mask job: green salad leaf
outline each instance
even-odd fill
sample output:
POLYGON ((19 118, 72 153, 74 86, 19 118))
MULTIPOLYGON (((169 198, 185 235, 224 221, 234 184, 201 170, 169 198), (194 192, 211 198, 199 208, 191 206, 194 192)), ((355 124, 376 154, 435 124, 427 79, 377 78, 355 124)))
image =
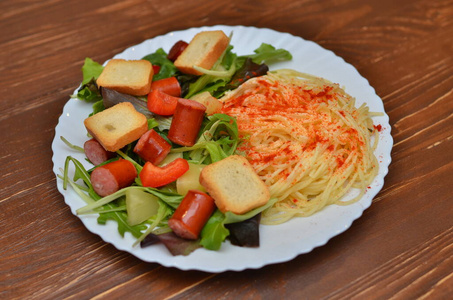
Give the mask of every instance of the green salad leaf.
MULTIPOLYGON (((124 211, 114 211, 104 212, 100 211, 97 220, 98 224, 105 225, 108 220, 112 220, 116 222, 118 226, 118 231, 123 238, 125 233, 126 232, 130 232, 135 238, 139 238, 142 234, 142 231, 147 229, 146 225, 142 224, 130 226, 127 221, 127 213, 124 211)), ((112 209, 117 206, 114 204, 108 204, 103 207, 106 209, 112 209)))
POLYGON ((224 225, 234 223, 241 222, 249 219, 260 213, 274 204, 277 200, 277 198, 272 198, 264 205, 254 209, 244 214, 240 215, 235 214, 230 212, 223 213, 217 209, 210 218, 202 230, 201 235, 201 239, 200 244, 207 249, 212 250, 216 250, 220 249, 221 245, 229 235, 229 231, 224 225))
POLYGON ((216 75, 208 74, 201 75, 196 81, 190 84, 188 92, 185 96, 185 98, 189 98, 196 94, 206 91, 212 91, 220 87, 225 85, 229 82, 235 71, 236 66, 235 62, 237 55, 232 52, 232 47, 230 44, 224 52, 211 69, 213 71, 225 71, 227 72, 222 72, 220 76, 216 75))
POLYGON ((167 57, 167 53, 161 48, 159 48, 156 52, 149 54, 142 58, 142 59, 150 61, 153 65, 156 65, 160 67, 160 69, 158 73, 153 75, 153 81, 170 77, 174 76, 179 72, 178 70, 174 65, 167 57))
POLYGON ((224 225, 225 216, 220 210, 216 209, 216 210, 202 229, 201 236, 200 244, 205 248, 209 250, 218 250, 229 234, 229 231, 224 225))
POLYGON ((207 91, 217 98, 221 97, 225 92, 236 88, 248 79, 258 76, 265 75, 268 69, 267 64, 273 63, 278 61, 291 60, 292 56, 290 52, 284 49, 277 49, 271 45, 262 42, 259 48, 254 50, 254 54, 239 56, 232 52, 233 47, 230 45, 219 59, 210 70, 206 70, 204 75, 200 76, 196 81, 190 84, 189 90, 184 98, 189 98, 196 94, 207 91), (238 82, 233 83, 234 79, 238 82))
POLYGON ((102 65, 94 61, 90 58, 85 58, 84 65, 82 66, 82 70, 83 76, 82 85, 86 84, 93 80, 98 78, 102 72, 104 68, 102 65))
POLYGON ((103 208, 94 212, 99 213, 98 222, 100 224, 105 224, 107 220, 113 220, 117 222, 118 230, 123 237, 125 232, 129 232, 136 237, 141 237, 141 231, 146 228, 142 225, 130 226, 127 221, 127 214, 123 211, 117 211, 114 209, 118 207, 118 203, 112 202, 125 195, 123 194, 113 199, 104 205, 98 205, 101 199, 100 195, 97 195, 92 186, 89 173, 78 160, 70 156, 68 156, 66 160, 65 167, 62 178, 63 180, 63 187, 66 189, 68 181, 79 196, 88 203, 87 206, 92 206, 93 208, 103 208), (74 163, 75 171, 73 179, 71 180, 68 175, 70 162, 74 163), (76 183, 80 178, 85 185, 85 187, 76 183), (103 213, 101 209, 107 210, 108 212, 103 213))
POLYGON ((262 43, 259 48, 254 50, 255 54, 247 55, 242 56, 238 57, 237 64, 242 65, 247 58, 251 58, 254 63, 259 64, 270 64, 279 61, 291 60, 292 56, 290 52, 284 49, 277 49, 273 46, 269 44, 262 43))
POLYGON ((96 83, 96 79, 99 77, 102 72, 104 67, 100 64, 94 61, 90 58, 86 58, 83 67, 82 65, 82 70, 83 78, 81 86, 78 91, 77 98, 89 102, 94 102, 102 100, 102 96, 100 92, 96 83))
POLYGON ((236 119, 225 114, 215 114, 207 117, 207 120, 201 130, 201 134, 197 141, 193 146, 187 147, 181 147, 172 149, 171 152, 177 153, 186 152, 189 159, 200 164, 209 164, 220 160, 234 154, 234 153, 239 142, 239 137, 236 119))

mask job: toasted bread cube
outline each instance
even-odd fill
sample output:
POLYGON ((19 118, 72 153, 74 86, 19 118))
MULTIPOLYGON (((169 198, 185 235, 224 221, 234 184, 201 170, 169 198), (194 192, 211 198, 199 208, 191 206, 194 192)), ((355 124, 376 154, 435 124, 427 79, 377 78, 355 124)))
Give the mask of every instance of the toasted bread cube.
POLYGON ((140 138, 148 129, 147 120, 144 115, 136 111, 132 104, 128 102, 123 102, 113 106, 85 119, 84 124, 89 134, 95 138, 107 151, 115 152, 130 143, 140 138))
POLYGON ((270 193, 268 188, 260 178, 246 158, 238 155, 233 155, 224 159, 204 167, 200 175, 200 183, 215 201, 216 204, 220 211, 225 212, 229 211, 236 214, 243 214, 253 209, 261 206, 267 203, 270 198, 270 193))
POLYGON ((214 64, 220 57, 227 47, 229 43, 229 39, 223 31, 204 31, 195 35, 187 47, 176 60, 173 64, 182 72, 187 74, 200 75, 204 74, 194 69, 194 65, 208 70, 212 68, 214 64))
POLYGON ((113 59, 108 62, 103 71, 97 80, 97 85, 100 87, 104 87, 123 93, 138 96, 149 94, 151 87, 151 85, 154 73, 151 62, 144 60, 135 60, 113 59))

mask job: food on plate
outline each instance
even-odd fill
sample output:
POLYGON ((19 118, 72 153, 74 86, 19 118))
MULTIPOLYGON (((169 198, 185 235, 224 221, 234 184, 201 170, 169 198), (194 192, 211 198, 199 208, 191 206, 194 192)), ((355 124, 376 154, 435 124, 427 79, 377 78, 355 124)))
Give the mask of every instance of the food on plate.
POLYGON ((151 63, 146 60, 134 60, 112 59, 107 64, 96 82, 99 87, 104 87, 112 89, 122 93, 139 96, 148 94, 150 90, 154 72, 151 63))
POLYGON ((89 134, 99 142, 107 151, 114 152, 134 141, 139 139, 148 129, 147 120, 144 115, 136 111, 133 105, 128 102, 122 102, 91 116, 84 120, 84 124, 89 134))
POLYGON ((207 115, 210 115, 221 112, 222 104, 219 100, 211 95, 210 92, 206 91, 192 96, 190 99, 198 102, 206 106, 206 111, 207 115))
POLYGON ((116 153, 105 150, 104 147, 95 139, 94 138, 87 140, 84 144, 84 151, 89 161, 95 165, 98 165, 116 156, 116 153))
POLYGON ((345 205, 360 199, 378 172, 378 162, 373 152, 376 146, 378 133, 373 124, 370 113, 366 104, 355 109, 355 100, 336 84, 320 78, 290 70, 278 70, 267 75, 249 80, 237 89, 230 92, 221 99, 224 105, 221 111, 237 119, 239 132, 243 142, 237 149, 239 153, 248 159, 257 173, 270 189, 271 197, 278 197, 278 202, 271 208, 264 212, 262 222, 266 224, 276 224, 284 222, 295 216, 308 216, 331 204, 345 205), (352 188, 356 188, 358 192, 353 198, 346 202, 340 200, 352 188))
POLYGON ((199 179, 201 171, 206 165, 202 164, 193 163, 189 162, 189 170, 176 180, 176 190, 178 194, 185 196, 189 190, 196 190, 206 192, 205 188, 201 185, 199 179))
POLYGON ((186 99, 178 99, 178 100, 171 125, 168 134, 168 138, 173 142, 179 145, 186 146, 193 146, 195 143, 205 115, 206 107, 202 104, 198 102, 192 100, 186 99))
POLYGON ((174 62, 188 46, 188 43, 182 40, 180 40, 173 45, 168 54, 167 57, 170 61, 174 62))
POLYGON ((189 165, 186 159, 181 158, 177 158, 164 166, 160 167, 155 165, 150 162, 146 162, 143 167, 139 175, 141 182, 144 187, 151 187, 155 188, 164 186, 171 183, 175 181, 185 173, 189 170, 189 165))
POLYGON ((162 116, 172 116, 175 112, 177 104, 179 98, 170 95, 165 93, 158 89, 156 89, 151 91, 148 95, 147 100, 147 106, 150 112, 162 116))
POLYGON ((120 159, 100 166, 96 167, 91 174, 91 183, 95 192, 100 196, 103 197, 110 195, 116 192, 120 189, 130 186, 134 181, 137 176, 137 172, 135 166, 129 161, 124 159, 120 159))
POLYGON ((126 200, 127 221, 129 225, 134 226, 142 223, 152 217, 158 213, 159 206, 158 199, 156 196, 141 190, 135 189, 128 189, 125 194, 126 200))
POLYGON ((260 247, 260 241, 259 226, 261 218, 261 214, 256 214, 255 216, 244 221, 240 222, 227 224, 225 225, 228 230, 230 234, 229 239, 231 242, 231 244, 242 247, 260 247))
POLYGON ((264 43, 251 54, 239 56, 235 53, 228 37, 222 31, 204 31, 196 35, 189 43, 182 41, 175 43, 168 54, 161 48, 139 60, 110 60, 104 67, 86 58, 83 70, 84 79, 77 95, 78 99, 93 103, 93 112, 83 121, 89 135, 84 154, 95 167, 88 170, 72 156, 67 157, 63 174, 64 189, 69 183, 87 204, 77 210, 78 214, 98 213, 98 224, 105 224, 107 220, 116 220, 119 234, 131 233, 136 239, 135 245, 145 246, 161 241, 173 255, 186 255, 200 247, 217 251, 228 238, 235 245, 246 247, 259 247, 259 224, 278 224, 296 216, 307 216, 332 203, 348 204, 339 200, 353 188, 361 191, 353 201, 358 199, 377 172, 377 162, 372 152, 378 139, 367 106, 355 107, 355 101, 338 86, 323 79, 289 70, 269 71, 268 63, 291 59, 291 53, 264 43), (74 178, 69 179, 69 161, 76 167, 74 178), (138 93, 136 83, 153 81, 138 93))
POLYGON ((158 80, 152 82, 151 86, 151 90, 159 90, 164 93, 170 95, 170 96, 179 97, 181 96, 181 87, 179 82, 176 77, 173 76, 171 77, 158 80))
POLYGON ((134 96, 118 92, 114 90, 108 88, 102 87, 100 91, 102 99, 102 109, 109 108, 119 103, 124 102, 130 102, 138 112, 142 114, 148 118, 153 118, 153 113, 149 111, 147 107, 147 103, 134 96))
POLYGON ((153 82, 150 93, 148 95, 147 100, 147 107, 149 111, 158 115, 165 116, 170 116, 174 114, 176 109, 177 103, 181 95, 181 87, 175 76, 167 78, 161 79, 153 82))
POLYGON ((174 62, 174 64, 182 73, 197 75, 202 75, 204 74, 200 71, 193 67, 196 66, 209 70, 225 51, 229 44, 229 39, 223 31, 204 31, 195 35, 188 45, 177 58, 174 62))
POLYGON ((171 145, 161 136, 154 130, 150 129, 144 134, 140 138, 136 144, 133 151, 140 156, 143 160, 151 162, 154 165, 159 165, 167 156, 171 150, 171 145))
POLYGON ((187 239, 193 240, 198 239, 200 232, 216 208, 213 198, 207 194, 203 192, 195 190, 189 190, 181 202, 168 222, 169 226, 177 236, 187 239))
POLYGON ((270 198, 269 189, 258 176, 247 159, 238 155, 233 155, 224 159, 204 167, 200 175, 200 183, 214 199, 217 207, 224 213, 228 211, 237 214, 242 214, 267 203, 270 198))

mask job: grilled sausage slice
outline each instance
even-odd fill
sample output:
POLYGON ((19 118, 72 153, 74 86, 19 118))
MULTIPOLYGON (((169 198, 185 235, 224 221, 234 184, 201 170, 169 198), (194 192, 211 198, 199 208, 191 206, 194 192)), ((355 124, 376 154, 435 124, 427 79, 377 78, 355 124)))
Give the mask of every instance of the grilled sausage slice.
POLYGON ((206 106, 198 102, 192 100, 180 98, 177 103, 173 118, 168 135, 168 138, 173 142, 179 145, 186 146, 192 146, 195 144, 204 116, 206 110, 206 106))
POLYGON ((84 151, 86 156, 89 160, 89 161, 95 165, 98 165, 116 156, 115 152, 111 152, 104 149, 102 145, 95 139, 93 138, 94 139, 87 140, 84 144, 84 151))
POLYGON ((112 194, 120 189, 131 185, 134 181, 137 176, 137 172, 136 169, 132 163, 124 159, 120 159, 95 168, 91 174, 91 182, 94 190, 99 196, 104 197, 108 195, 112 194))
POLYGON ((173 215, 168 222, 169 227, 173 230, 176 235, 183 238, 193 240, 197 239, 202 229, 214 211, 215 209, 214 199, 205 193, 195 190, 190 190, 183 199, 173 215))

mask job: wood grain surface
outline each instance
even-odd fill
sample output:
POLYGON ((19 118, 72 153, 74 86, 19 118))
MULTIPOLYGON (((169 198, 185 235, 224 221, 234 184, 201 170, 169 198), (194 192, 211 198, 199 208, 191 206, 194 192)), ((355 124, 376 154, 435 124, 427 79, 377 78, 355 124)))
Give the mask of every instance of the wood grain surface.
POLYGON ((0 167, 0 299, 7 299, 109 299, 137 297, 163 299, 452 299, 453 289, 453 0, 385 0, 221 1, 190 0, 162 1, 145 0, 37 1, 0 1, 0 167), (320 247, 289 262, 266 266, 260 269, 214 274, 197 271, 184 271, 144 262, 104 242, 85 228, 79 219, 72 214, 57 189, 51 158, 51 146, 59 116, 70 95, 81 81, 81 67, 86 56, 102 62, 130 46, 171 31, 216 24, 266 27, 311 40, 341 56, 367 78, 383 101, 390 120, 394 142, 392 160, 384 187, 361 217, 347 231, 320 247))

